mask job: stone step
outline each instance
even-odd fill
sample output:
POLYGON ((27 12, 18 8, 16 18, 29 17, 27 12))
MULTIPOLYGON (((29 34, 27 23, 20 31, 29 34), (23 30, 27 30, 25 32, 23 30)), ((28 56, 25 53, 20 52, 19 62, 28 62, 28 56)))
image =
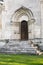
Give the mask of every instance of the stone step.
POLYGON ((2 51, 0 52, 12 53, 16 54, 17 53, 27 53, 32 54, 36 54, 36 51, 34 50, 28 51, 30 50, 26 51, 28 50, 19 50, 21 51, 17 50, 11 50, 13 51, 7 50, 8 51, 4 50, 6 51, 2 51))
POLYGON ((3 46, 3 49, 2 47, 0 51, 2 52, 9 53, 15 53, 13 54, 18 53, 27 53, 32 54, 36 54, 36 48, 32 47, 32 44, 31 46, 30 41, 9 41, 8 43, 3 46))

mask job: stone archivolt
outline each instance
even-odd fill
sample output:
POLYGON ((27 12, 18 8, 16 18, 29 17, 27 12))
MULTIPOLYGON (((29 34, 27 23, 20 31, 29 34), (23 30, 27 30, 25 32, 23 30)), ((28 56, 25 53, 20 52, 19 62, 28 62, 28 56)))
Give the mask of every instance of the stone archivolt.
POLYGON ((21 22, 20 19, 22 16, 27 16, 29 24, 33 22, 34 22, 35 18, 34 20, 34 16, 31 10, 27 8, 23 7, 22 7, 18 9, 13 13, 11 20, 13 21, 11 22, 21 22), (32 22, 29 22, 30 21, 32 22))

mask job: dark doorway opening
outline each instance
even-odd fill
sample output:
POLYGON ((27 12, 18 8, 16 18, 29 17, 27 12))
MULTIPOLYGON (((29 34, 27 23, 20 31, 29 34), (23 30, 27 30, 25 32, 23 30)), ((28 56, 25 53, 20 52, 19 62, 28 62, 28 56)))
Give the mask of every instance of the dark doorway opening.
POLYGON ((21 20, 21 40, 28 40, 28 25, 27 21, 23 20, 22 22, 21 20))

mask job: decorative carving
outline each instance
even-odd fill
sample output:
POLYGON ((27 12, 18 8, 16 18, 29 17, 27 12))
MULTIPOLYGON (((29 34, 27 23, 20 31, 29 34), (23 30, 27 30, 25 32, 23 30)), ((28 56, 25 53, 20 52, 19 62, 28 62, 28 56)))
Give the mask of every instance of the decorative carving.
POLYGON ((22 6, 22 7, 16 10, 16 11, 13 13, 12 17, 11 16, 12 24, 13 22, 21 22, 20 19, 22 16, 27 16, 28 17, 28 21, 30 23, 36 21, 34 20, 34 16, 31 10, 22 6), (29 21, 30 21, 30 22, 29 21))
POLYGON ((0 12, 1 14, 2 10, 5 10, 5 5, 4 7, 3 3, 0 3, 0 12))

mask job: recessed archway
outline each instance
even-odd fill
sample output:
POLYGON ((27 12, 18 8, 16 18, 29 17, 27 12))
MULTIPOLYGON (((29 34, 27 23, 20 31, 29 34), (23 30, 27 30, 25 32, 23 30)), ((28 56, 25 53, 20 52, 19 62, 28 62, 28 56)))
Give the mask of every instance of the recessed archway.
POLYGON ((21 40, 28 40, 28 24, 26 20, 22 20, 24 21, 21 21, 21 40))
POLYGON ((27 19, 29 24, 33 23, 35 21, 34 16, 31 10, 25 7, 21 7, 15 11, 12 15, 11 20, 13 22, 21 22, 21 17, 23 19, 25 16, 26 18, 27 19))
POLYGON ((29 25, 30 25, 35 22, 34 15, 33 15, 33 12, 29 9, 23 6, 18 9, 12 14, 11 20, 13 24, 17 24, 15 26, 18 26, 20 28, 18 29, 20 31, 16 32, 18 34, 18 38, 22 40, 28 40, 29 39, 29 35, 30 33, 29 33, 29 25), (22 26, 23 26, 23 22, 25 22, 26 24, 25 26, 27 26, 27 30, 26 30, 28 33, 26 33, 26 35, 27 37, 25 37, 25 33, 23 34, 23 33, 21 29, 23 28, 22 26), (24 35, 25 38, 23 39, 23 35, 24 35), (25 20, 25 21, 24 21, 25 20), (28 25, 27 25, 28 24, 28 25), (27 35, 28 35, 28 36, 27 35))

